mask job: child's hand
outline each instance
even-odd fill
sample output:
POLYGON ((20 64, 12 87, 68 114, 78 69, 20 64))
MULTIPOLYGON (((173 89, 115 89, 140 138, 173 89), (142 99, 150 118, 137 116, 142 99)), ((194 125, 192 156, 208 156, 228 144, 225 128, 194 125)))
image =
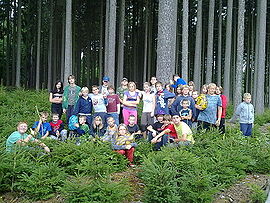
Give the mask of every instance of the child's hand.
POLYGON ((79 127, 79 123, 75 123, 74 126, 78 128, 79 127))
POLYGON ((63 113, 65 114, 66 113, 66 109, 63 109, 63 113))
POLYGON ((132 146, 130 145, 126 145, 126 149, 131 149, 132 146))
POLYGON ((60 134, 60 133, 57 129, 56 134, 58 137, 60 134))

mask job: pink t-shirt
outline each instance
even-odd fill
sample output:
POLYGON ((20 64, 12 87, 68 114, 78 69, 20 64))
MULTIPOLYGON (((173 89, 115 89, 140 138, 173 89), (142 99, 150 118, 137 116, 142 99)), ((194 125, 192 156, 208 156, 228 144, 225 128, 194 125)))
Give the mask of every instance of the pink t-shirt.
POLYGON ((221 118, 225 118, 226 116, 227 101, 227 97, 224 95, 220 95, 222 103, 222 113, 221 118))
POLYGON ((120 104, 119 96, 116 94, 112 95, 108 95, 107 97, 108 101, 107 110, 108 113, 116 113, 117 111, 117 104, 120 104))

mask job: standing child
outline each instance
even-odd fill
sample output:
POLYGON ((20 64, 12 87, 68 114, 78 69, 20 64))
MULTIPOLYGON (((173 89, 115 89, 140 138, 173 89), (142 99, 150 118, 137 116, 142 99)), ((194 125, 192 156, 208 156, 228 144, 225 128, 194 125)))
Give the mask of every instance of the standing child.
POLYGON ((175 94, 168 91, 168 90, 165 89, 164 90, 161 82, 157 82, 156 85, 157 92, 155 96, 155 102, 156 100, 155 109, 155 115, 160 114, 164 114, 162 115, 169 114, 168 101, 170 98, 174 98, 175 96, 175 94))
POLYGON ((108 76, 104 76, 102 81, 102 85, 99 87, 99 93, 103 95, 108 95, 109 94, 108 89, 110 78, 108 76))
POLYGON ((49 133, 50 137, 53 139, 59 140, 61 141, 65 141, 67 138, 67 130, 64 129, 64 125, 63 121, 59 119, 59 115, 57 113, 53 113, 52 116, 52 122, 51 120, 50 125, 52 130, 49 133))
POLYGON ((57 81, 54 86, 53 90, 51 91, 49 96, 49 100, 52 104, 51 105, 51 112, 53 113, 58 113, 60 120, 63 112, 62 105, 63 90, 63 83, 61 81, 57 81))
POLYGON ((35 122, 33 126, 32 127, 32 134, 37 134, 37 139, 46 139, 44 138, 48 137, 50 131, 52 131, 51 126, 47 121, 49 114, 49 113, 44 111, 40 113, 40 120, 35 122))
POLYGON ((135 122, 136 119, 134 115, 130 115, 128 120, 128 124, 127 127, 130 134, 133 134, 134 138, 137 139, 141 139, 143 137, 141 133, 141 131, 139 127, 135 122))
POLYGON ((221 119, 219 127, 220 132, 223 134, 225 133, 225 119, 226 115, 227 101, 227 97, 221 93, 223 93, 223 88, 221 86, 217 86, 216 90, 216 94, 220 96, 222 104, 222 110, 221 119))
MULTIPOLYGON (((197 120, 200 110, 196 108, 195 111, 195 115, 193 115, 192 122, 192 129, 195 129, 196 131, 198 122, 197 120)), ((194 103, 197 104, 198 97, 199 95, 199 93, 196 89, 194 92, 193 90, 192 97, 194 99, 194 103)))
POLYGON ((111 84, 108 88, 109 95, 107 95, 108 102, 107 109, 107 117, 113 117, 115 121, 115 123, 118 127, 119 123, 120 106, 120 100, 118 95, 114 93, 115 91, 114 87, 111 84))
POLYGON ((102 118, 100 116, 96 116, 93 120, 92 125, 90 131, 90 135, 95 138, 100 138, 104 136, 106 129, 106 128, 103 123, 102 118))
POLYGON ((120 154, 127 156, 125 157, 129 160, 129 164, 132 168, 134 165, 132 164, 134 155, 135 148, 137 145, 133 136, 129 133, 126 125, 124 124, 120 124, 118 127, 118 132, 116 135, 115 141, 113 145, 113 149, 120 154))
POLYGON ((115 139, 117 131, 117 124, 116 126, 115 121, 113 117, 108 117, 107 119, 107 123, 108 125, 106 129, 106 131, 103 137, 100 138, 104 141, 107 141, 113 143, 115 139))
POLYGON ((128 85, 128 92, 127 90, 124 94, 123 103, 124 104, 123 111, 123 116, 125 125, 128 125, 128 119, 130 115, 134 115, 135 117, 135 123, 137 123, 137 105, 138 105, 140 100, 139 96, 139 92, 136 91, 136 86, 135 82, 129 82, 128 85))
POLYGON ((190 128, 192 124, 191 118, 192 120, 192 110, 188 107, 190 107, 190 101, 187 99, 183 99, 181 102, 182 109, 180 110, 179 114, 182 121, 186 123, 190 128))
POLYGON ((235 116, 232 120, 232 121, 236 119, 233 119, 236 117, 239 117, 240 129, 244 136, 251 136, 252 132, 252 128, 254 121, 254 107, 251 103, 251 94, 249 93, 245 93, 243 96, 243 102, 238 105, 235 114, 235 116))
POLYGON ((141 121, 142 133, 144 137, 145 139, 146 137, 146 128, 154 123, 154 119, 155 101, 155 95, 150 93, 151 89, 150 87, 150 83, 146 82, 144 84, 144 92, 142 92, 143 110, 142 109, 141 121))
POLYGON ((124 97, 124 92, 128 90, 128 80, 127 78, 123 78, 121 82, 121 86, 117 88, 116 94, 118 95, 121 103, 120 109, 119 120, 120 122, 118 123, 123 123, 123 116, 122 114, 123 106, 122 102, 124 97))
POLYGON ((150 93, 155 94, 156 94, 157 91, 156 86, 157 81, 158 82, 156 77, 154 76, 152 76, 150 80, 150 86, 151 84, 150 89, 151 89, 150 93))
POLYGON ((75 106, 73 114, 74 113, 76 115, 82 115, 86 116, 86 122, 88 126, 91 126, 92 120, 92 110, 93 106, 91 98, 89 96, 89 89, 87 87, 83 87, 81 90, 81 95, 78 100, 75 106))
POLYGON ((76 103, 79 97, 79 95, 81 88, 75 84, 75 76, 73 75, 69 75, 68 80, 69 85, 64 88, 63 103, 63 113, 66 113, 67 117, 67 123, 69 122, 69 118, 73 115, 74 106, 76 103))

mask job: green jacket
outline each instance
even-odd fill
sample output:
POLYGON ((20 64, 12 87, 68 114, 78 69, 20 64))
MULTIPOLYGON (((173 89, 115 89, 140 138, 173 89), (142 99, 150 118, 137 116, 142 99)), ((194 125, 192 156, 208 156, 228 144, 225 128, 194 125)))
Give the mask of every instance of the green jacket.
MULTIPOLYGON (((63 101, 62 105, 63 109, 67 109, 68 107, 68 92, 70 85, 69 85, 64 88, 63 101)), ((76 103, 79 97, 79 93, 81 89, 80 87, 76 85, 76 100, 75 104, 76 103)))

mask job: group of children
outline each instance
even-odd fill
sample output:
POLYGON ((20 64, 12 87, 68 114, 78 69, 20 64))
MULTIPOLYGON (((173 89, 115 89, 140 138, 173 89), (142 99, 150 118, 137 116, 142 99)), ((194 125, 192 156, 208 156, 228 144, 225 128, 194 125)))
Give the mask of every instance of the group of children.
MULTIPOLYGON (((104 76, 101 86, 93 85, 91 94, 86 86, 81 88, 75 84, 75 76, 71 75, 68 78, 69 85, 63 88, 63 82, 57 81, 53 89, 50 93, 49 100, 51 102, 52 120, 47 122, 49 114, 43 111, 40 116, 40 120, 35 122, 31 130, 31 135, 36 135, 37 139, 41 140, 47 137, 63 141, 71 137, 75 139, 77 145, 84 141, 98 139, 111 143, 115 151, 126 156, 132 165, 134 149, 137 145, 135 140, 145 138, 155 145, 155 150, 160 150, 162 146, 167 145, 176 146, 193 144, 194 142, 191 129, 209 129, 213 127, 218 127, 221 133, 225 133, 225 121, 227 102, 226 96, 222 94, 223 88, 212 83, 208 85, 203 85, 200 92, 195 90, 195 86, 192 81, 187 84, 184 80, 177 75, 174 75, 173 80, 163 86, 161 82, 157 81, 157 77, 152 77, 150 81, 143 84, 143 91, 137 90, 135 82, 128 82, 128 78, 123 78, 120 86, 115 92, 115 88, 109 84, 109 78, 104 76), (140 126, 137 124, 138 118, 138 105, 141 99, 143 104, 140 126), (66 117, 68 126, 68 130, 64 129, 64 123, 61 119, 62 113, 66 113, 66 117)), ((246 93, 244 96, 244 103, 240 104, 237 109, 235 115, 240 116, 241 130, 245 136, 251 135, 252 124, 254 121, 254 110, 252 104, 250 103, 251 95, 246 93)))

